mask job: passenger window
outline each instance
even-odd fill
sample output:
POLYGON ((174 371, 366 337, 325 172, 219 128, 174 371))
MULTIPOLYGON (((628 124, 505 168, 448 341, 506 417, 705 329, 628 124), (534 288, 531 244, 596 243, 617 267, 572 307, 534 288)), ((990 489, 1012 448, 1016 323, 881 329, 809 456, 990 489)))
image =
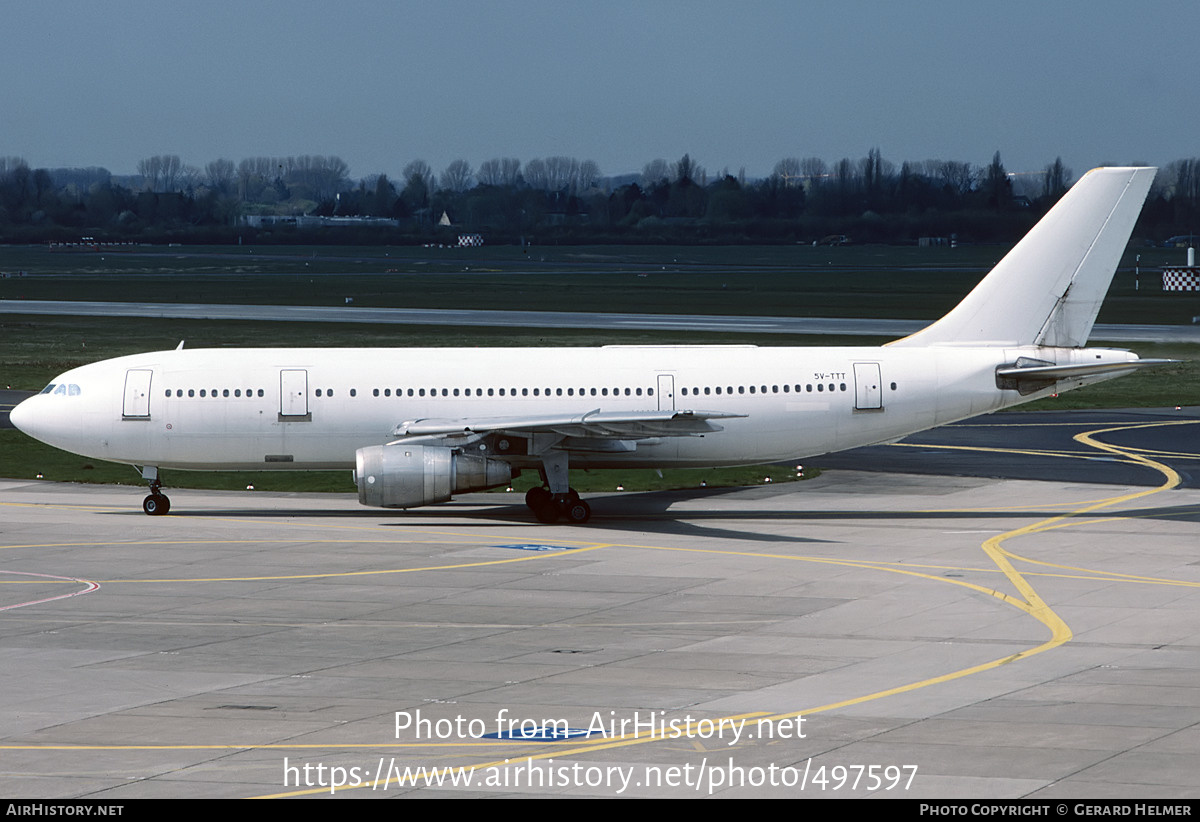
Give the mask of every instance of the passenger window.
POLYGON ((204 398, 205 396, 206 398, 206 390, 201 388, 200 393, 200 397, 204 398))
POLYGON ((354 397, 356 397, 357 393, 355 388, 351 388, 349 391, 349 396, 353 398, 354 397))
MULTIPOLYGON (((259 397, 263 397, 264 395, 264 389, 259 388, 257 392, 257 396, 259 397)), ((332 396, 332 391, 328 391, 329 395, 332 396)))
POLYGON ((222 391, 222 395, 223 397, 228 398, 230 395, 229 389, 223 389, 222 391))
POLYGON ((375 397, 379 397, 380 395, 380 391, 378 388, 374 388, 376 389, 373 389, 373 396, 375 397))
POLYGON ((194 398, 195 394, 195 393, 194 389, 188 389, 187 393, 189 398, 194 398))
POLYGON ((235 397, 241 398, 242 393, 241 389, 235 389, 235 397))

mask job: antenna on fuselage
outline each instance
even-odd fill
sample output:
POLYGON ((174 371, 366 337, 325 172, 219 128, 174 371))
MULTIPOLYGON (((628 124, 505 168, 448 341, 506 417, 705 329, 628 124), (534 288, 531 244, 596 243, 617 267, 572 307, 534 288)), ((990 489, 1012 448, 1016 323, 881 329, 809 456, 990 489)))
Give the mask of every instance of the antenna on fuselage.
POLYGON ((181 340, 175 350, 182 350, 184 347, 184 340, 181 340))

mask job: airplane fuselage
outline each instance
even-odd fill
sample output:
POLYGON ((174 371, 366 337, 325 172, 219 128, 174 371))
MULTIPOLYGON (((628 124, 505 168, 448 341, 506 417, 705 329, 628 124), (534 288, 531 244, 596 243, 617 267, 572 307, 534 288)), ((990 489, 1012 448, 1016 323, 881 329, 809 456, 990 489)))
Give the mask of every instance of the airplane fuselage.
POLYGON ((77 368, 58 377, 54 388, 22 404, 20 428, 57 447, 90 457, 128 464, 200 470, 353 469, 356 449, 390 442, 397 425, 406 420, 511 417, 553 413, 580 415, 602 406, 608 412, 666 410, 718 412, 740 416, 723 420, 717 433, 643 439, 628 451, 574 452, 571 462, 574 467, 736 465, 800 458, 879 442, 1037 398, 1050 390, 1024 395, 997 387, 996 369, 1023 356, 1053 362, 1120 362, 1134 357, 1123 351, 1031 347, 853 348, 763 348, 751 346, 612 346, 588 349, 206 349, 163 351, 119 358, 77 368))

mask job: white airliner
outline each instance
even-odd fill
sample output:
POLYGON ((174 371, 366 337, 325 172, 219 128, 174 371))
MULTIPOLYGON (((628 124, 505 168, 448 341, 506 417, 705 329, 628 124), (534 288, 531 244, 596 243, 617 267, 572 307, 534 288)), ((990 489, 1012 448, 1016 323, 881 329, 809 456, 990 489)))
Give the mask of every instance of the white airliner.
POLYGON ((521 469, 540 471, 545 483, 525 498, 540 521, 587 522, 591 510, 568 485, 568 468, 719 466, 783 461, 878 443, 1158 364, 1123 350, 1083 348, 1156 171, 1151 168, 1102 168, 1085 175, 956 308, 926 329, 882 347, 608 346, 599 348, 341 349, 174 350, 122 357, 72 369, 10 412, 13 425, 47 444, 85 456, 137 466, 152 489, 143 506, 147 514, 167 514, 170 501, 161 492, 159 468, 200 470, 353 469, 362 504, 402 509, 445 501, 454 493, 504 486, 521 469))

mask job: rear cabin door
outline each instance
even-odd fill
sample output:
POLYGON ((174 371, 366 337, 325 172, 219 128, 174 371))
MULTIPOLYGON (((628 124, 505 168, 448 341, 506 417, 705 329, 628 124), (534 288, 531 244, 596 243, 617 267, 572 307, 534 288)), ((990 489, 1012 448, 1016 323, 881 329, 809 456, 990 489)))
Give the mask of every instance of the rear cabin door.
POLYGON ((126 375, 123 404, 122 419, 150 419, 150 389, 153 371, 146 369, 129 369, 126 375))
POLYGON ((854 368, 856 392, 855 410, 882 410, 882 402, 881 374, 879 363, 854 363, 854 368))

